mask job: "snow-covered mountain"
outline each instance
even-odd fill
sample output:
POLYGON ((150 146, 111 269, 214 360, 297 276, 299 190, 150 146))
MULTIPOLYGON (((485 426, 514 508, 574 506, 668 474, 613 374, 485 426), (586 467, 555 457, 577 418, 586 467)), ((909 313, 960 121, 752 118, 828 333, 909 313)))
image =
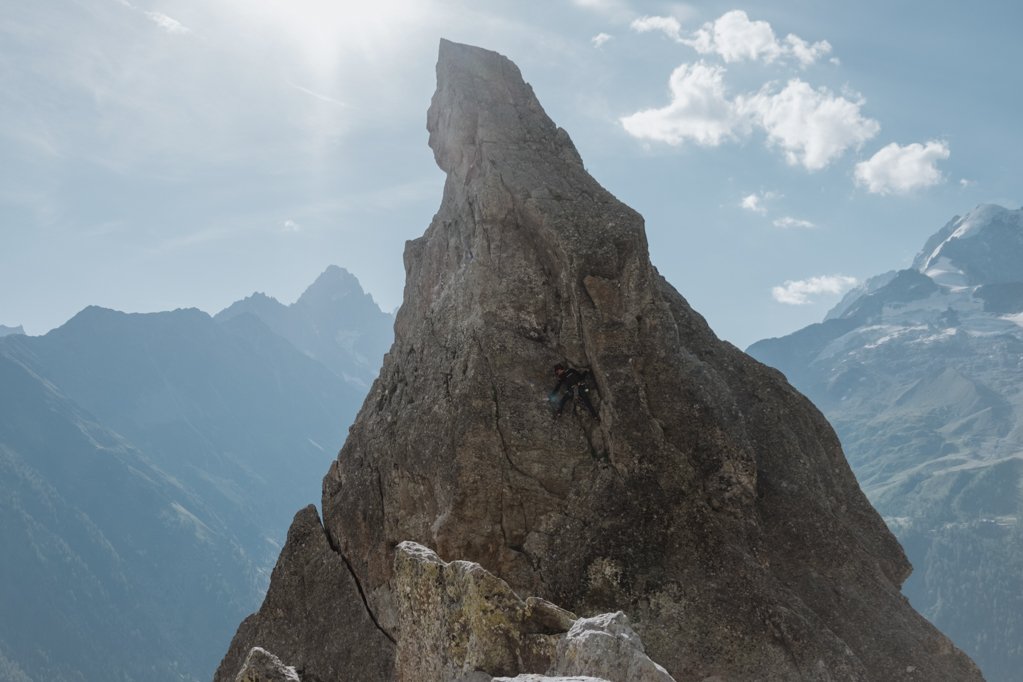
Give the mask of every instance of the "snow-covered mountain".
POLYGON ((990 680, 1013 680, 1023 664, 1023 505, 1023 212, 987 204, 951 221, 930 238, 909 269, 878 276, 850 294, 822 321, 788 336, 757 342, 747 352, 780 370, 821 408, 839 433, 849 459, 865 491, 899 537, 916 569, 905 588, 913 604, 978 661, 990 680))
POLYGON ((1018 282, 1023 260, 1023 215, 1019 210, 1011 211, 996 205, 983 205, 961 218, 954 219, 930 239, 914 262, 913 268, 950 287, 956 287, 1018 282))

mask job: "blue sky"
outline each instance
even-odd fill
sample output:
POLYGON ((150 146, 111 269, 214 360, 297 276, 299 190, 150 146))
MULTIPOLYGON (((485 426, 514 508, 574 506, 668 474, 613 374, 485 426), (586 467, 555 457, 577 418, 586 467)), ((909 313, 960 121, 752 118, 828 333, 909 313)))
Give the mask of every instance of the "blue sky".
POLYGON ((856 280, 908 265, 931 232, 982 202, 1020 207, 1023 136, 1020 124, 1023 9, 1014 3, 809 2, 687 3, 616 0, 504 1, 171 0, 3 0, 0 21, 0 320, 42 334, 90 303, 136 312, 196 306, 212 313, 258 289, 289 303, 330 263, 352 270, 384 309, 394 309, 402 298, 404 241, 422 234, 439 204, 443 177, 426 145, 425 114, 433 89, 437 42, 442 37, 495 49, 516 61, 553 119, 569 131, 594 177, 645 216, 653 262, 723 337, 742 347, 760 338, 781 335, 818 320, 856 280))

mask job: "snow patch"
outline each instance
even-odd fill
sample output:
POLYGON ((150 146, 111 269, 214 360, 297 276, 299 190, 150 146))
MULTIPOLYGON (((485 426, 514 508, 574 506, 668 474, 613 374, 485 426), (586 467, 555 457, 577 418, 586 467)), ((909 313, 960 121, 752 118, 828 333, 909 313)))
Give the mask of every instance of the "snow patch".
POLYGON ((950 260, 944 256, 939 257, 935 260, 937 253, 946 242, 943 243, 928 260, 923 269, 923 273, 940 285, 957 289, 961 289, 966 287, 968 283, 965 273, 960 269, 952 264, 950 260))
POLYGON ((863 345, 865 349, 874 349, 893 340, 912 332, 925 331, 929 328, 925 325, 905 326, 882 325, 864 328, 862 332, 879 332, 883 334, 872 342, 863 345))
POLYGON ((1016 314, 1004 315, 999 318, 1013 323, 1023 328, 1023 313, 1017 313, 1016 314))
POLYGON ((954 327, 950 327, 944 329, 937 333, 916 339, 910 342, 916 344, 922 344, 926 345, 940 342, 953 337, 957 334, 958 329, 954 327))

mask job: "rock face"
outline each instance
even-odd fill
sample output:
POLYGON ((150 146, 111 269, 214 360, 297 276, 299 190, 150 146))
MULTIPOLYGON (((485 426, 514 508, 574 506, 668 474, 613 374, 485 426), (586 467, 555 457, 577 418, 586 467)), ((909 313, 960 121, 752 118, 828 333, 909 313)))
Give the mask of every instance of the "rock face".
MULTIPOLYGON (((435 548, 441 557, 472 559, 521 593, 536 595, 582 615, 622 610, 628 613, 650 656, 677 679, 967 680, 980 678, 972 662, 908 606, 898 589, 911 570, 898 544, 860 491, 828 422, 782 376, 720 340, 650 264, 642 219, 590 178, 567 134, 551 122, 512 62, 494 52, 442 41, 437 69, 438 87, 428 114, 430 145, 447 178, 442 204, 426 234, 406 245, 406 289, 390 352, 345 445, 323 481, 323 514, 329 545, 343 556, 361 589, 337 618, 351 629, 368 607, 377 625, 364 626, 368 638, 380 627, 399 640, 400 621, 393 570, 395 546, 407 539, 435 548), (590 369, 599 422, 576 405, 554 421, 546 399, 558 361, 590 369)), ((264 646, 294 664, 277 644, 298 624, 284 617, 271 624, 258 616, 235 637, 237 647, 264 646), (262 628, 262 642, 248 636, 253 627, 262 628)), ((307 604, 317 585, 307 580, 279 598, 307 604)), ((407 679, 398 668, 376 677, 365 674, 353 679, 407 679)), ((390 641, 380 643, 379 656, 394 660, 390 641)))
POLYGON ((295 516, 284 548, 272 575, 270 587, 259 612, 243 621, 214 679, 232 681, 251 650, 256 647, 265 648, 298 671, 305 682, 344 680, 387 680, 393 667, 393 641, 378 628, 363 604, 360 589, 344 560, 330 545, 314 506, 308 506, 295 516))

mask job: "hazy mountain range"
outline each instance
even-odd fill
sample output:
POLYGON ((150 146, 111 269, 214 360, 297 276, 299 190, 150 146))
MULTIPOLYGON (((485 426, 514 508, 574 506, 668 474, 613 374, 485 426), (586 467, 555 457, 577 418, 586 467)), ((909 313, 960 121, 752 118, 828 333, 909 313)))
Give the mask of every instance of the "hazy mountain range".
POLYGON ((1017 680, 1023 664, 1023 488, 1023 212, 987 204, 951 221, 927 241, 911 268, 875 277, 846 297, 823 321, 783 338, 761 341, 748 348, 753 356, 784 371, 792 383, 818 405, 838 431, 848 457, 867 494, 900 539, 916 569, 904 590, 914 605, 979 663, 989 680, 1017 680))
POLYGON ((389 315, 383 315, 369 294, 364 293, 357 279, 341 267, 331 266, 292 304, 287 306, 264 294, 258 293, 235 303, 216 315, 217 321, 229 321, 248 312, 260 320, 275 333, 286 339, 299 350, 322 363, 353 385, 367 389, 377 375, 383 353, 391 345, 393 318, 389 315))
POLYGON ((335 455, 364 396, 367 376, 374 375, 388 346, 392 316, 382 313, 348 273, 332 266, 290 307, 258 293, 213 317, 194 309, 133 315, 91 306, 45 336, 5 335, 0 344, 0 541, 5 549, 0 570, 0 680, 209 680, 239 619, 258 605, 295 508, 319 500, 321 475, 335 455))

